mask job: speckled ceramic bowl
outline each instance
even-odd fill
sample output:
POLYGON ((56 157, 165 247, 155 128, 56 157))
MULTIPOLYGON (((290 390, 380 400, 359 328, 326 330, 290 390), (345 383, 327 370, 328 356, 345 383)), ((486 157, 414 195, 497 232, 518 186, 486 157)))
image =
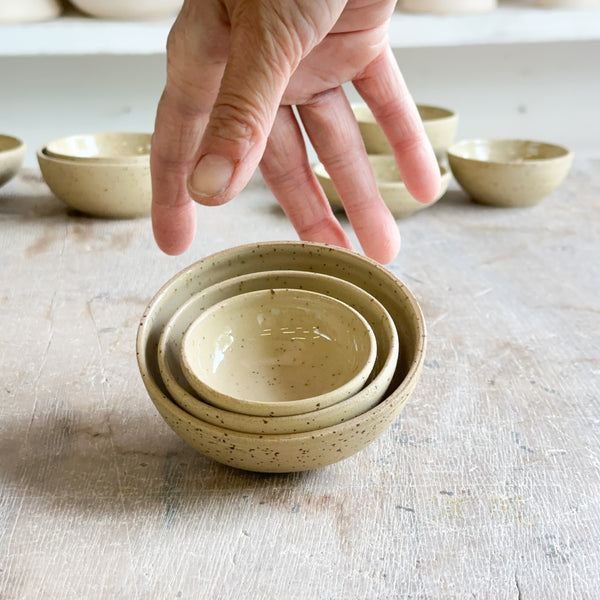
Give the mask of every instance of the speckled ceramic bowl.
POLYGON ((374 332, 363 316, 347 304, 329 296, 305 290, 274 288, 235 295, 210 307, 195 319, 185 332, 181 343, 180 360, 185 377, 199 396, 214 405, 240 414, 271 417, 301 414, 327 407, 351 397, 364 387, 375 363, 377 348, 374 332))
MULTIPOLYGON (((454 141, 459 121, 458 113, 441 107, 419 104, 417 106, 425 131, 434 151, 439 160, 444 157, 447 149, 454 141)), ((385 135, 375 119, 370 109, 366 104, 356 103, 351 105, 356 119, 368 154, 393 154, 392 149, 385 135)))
POLYGON ((397 365, 399 348, 397 331, 388 311, 372 296, 359 287, 341 279, 320 273, 282 270, 253 273, 232 278, 209 287, 193 295, 174 314, 161 333, 158 349, 158 366, 163 381, 172 399, 186 411, 204 421, 233 430, 262 434, 307 432, 337 424, 359 415, 375 406, 381 399, 389 387, 397 365), (373 330, 377 345, 377 357, 370 379, 364 388, 343 402, 305 414, 265 418, 231 412, 212 406, 196 395, 181 372, 179 357, 181 339, 194 318, 215 303, 238 294, 270 288, 304 289, 329 295, 351 306, 363 315, 373 330))
POLYGON ((459 141, 448 149, 448 159, 453 175, 464 190, 478 203, 503 207, 518 207, 535 205, 562 183, 569 171, 574 156, 567 148, 547 143, 514 139, 502 139, 494 140, 476 139, 459 141))
MULTIPOLYGON (((450 179, 450 172, 444 167, 440 167, 441 177, 441 185, 440 190, 434 201, 427 204, 422 203, 416 200, 411 196, 401 178, 394 155, 368 155, 373 169, 381 196, 395 218, 399 219, 404 218, 433 205, 444 195, 447 190, 450 179)), ((313 167, 315 174, 332 206, 338 210, 343 209, 343 205, 330 177, 323 165, 319 163, 313 167)))
POLYGON ((0 134, 0 186, 6 183, 18 173, 24 160, 26 152, 26 144, 14 136, 0 134))
POLYGON ((116 162, 133 163, 147 163, 149 159, 152 133, 123 132, 101 132, 103 133, 73 135, 47 142, 43 152, 48 156, 64 160, 100 163, 112 163, 116 162))
POLYGON ((322 467, 346 458, 359 451, 379 437, 396 419, 416 386, 423 364, 426 339, 425 323, 418 303, 407 287, 391 272, 380 264, 354 252, 321 244, 301 242, 268 242, 233 248, 208 257, 184 269, 163 286, 150 302, 140 322, 136 344, 138 365, 147 391, 156 408, 169 426, 188 443, 204 454, 222 463, 245 470, 264 472, 293 472, 322 467), (369 292, 386 308, 393 320, 399 335, 400 352, 390 391, 374 408, 345 422, 318 430, 292 434, 255 434, 235 431, 208 423, 184 411, 169 397, 158 368, 158 346, 160 335, 170 318, 181 305, 195 293, 213 284, 248 273, 278 269, 325 273, 351 282, 369 292))
POLYGON ((112 163, 99 163, 65 160, 48 156, 41 147, 37 152, 37 158, 43 177, 51 191, 67 205, 73 209, 91 216, 105 218, 131 218, 149 215, 151 206, 151 185, 149 160, 142 162, 136 161, 131 163, 120 161, 112 163))
POLYGON ((147 20, 156 19, 169 16, 176 13, 182 6, 184 0, 71 0, 71 3, 80 10, 96 18, 123 20, 147 20))

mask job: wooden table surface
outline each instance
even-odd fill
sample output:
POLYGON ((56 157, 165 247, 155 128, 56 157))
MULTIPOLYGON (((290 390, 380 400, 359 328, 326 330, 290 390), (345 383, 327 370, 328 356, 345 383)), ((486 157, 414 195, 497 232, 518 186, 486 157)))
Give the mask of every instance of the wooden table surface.
POLYGON ((36 170, 26 171, 0 190, 0 599, 364 599, 397 598, 592 599, 600 596, 600 159, 579 156, 564 186, 531 209, 494 209, 474 205, 454 186, 438 205, 399 223, 404 242, 400 257, 388 267, 407 283, 422 304, 429 332, 426 364, 418 387, 398 420, 380 439, 350 459, 314 472, 275 476, 240 472, 213 462, 186 445, 162 421, 146 394, 135 362, 135 331, 146 304, 166 280, 193 261, 226 247, 266 239, 295 239, 295 234, 259 177, 235 201, 221 208, 199 208, 199 232, 192 250, 177 258, 164 256, 154 245, 149 219, 126 221, 97 220, 74 215, 49 193, 36 170))

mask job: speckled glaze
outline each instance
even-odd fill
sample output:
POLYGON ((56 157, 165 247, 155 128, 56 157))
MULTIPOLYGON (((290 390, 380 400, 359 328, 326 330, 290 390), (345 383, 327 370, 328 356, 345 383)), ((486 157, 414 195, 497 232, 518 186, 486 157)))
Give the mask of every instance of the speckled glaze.
POLYGON ((355 394, 364 386, 374 366, 377 353, 375 336, 367 321, 357 311, 337 299, 310 291, 290 289, 268 289, 236 295, 211 306, 192 322, 182 338, 180 357, 183 372, 191 386, 205 400, 218 407, 243 414, 268 417, 302 414, 330 406, 355 394))
POLYGON ((398 9, 410 12, 437 14, 444 15, 482 13, 494 10, 497 6, 497 0, 399 0, 398 5, 398 9))
POLYGON ((521 207, 535 205, 562 183, 569 171, 574 156, 569 150, 560 146, 541 142, 508 139, 490 140, 479 139, 460 141, 449 148, 448 155, 449 165, 456 180, 474 201, 483 204, 502 207, 521 207))
POLYGON ((375 440, 394 422, 416 386, 423 365, 426 341, 425 323, 418 303, 407 287, 385 267, 357 253, 331 246, 304 242, 268 242, 233 248, 208 257, 184 269, 163 286, 150 302, 139 324, 136 347, 138 363, 143 382, 153 403, 168 425, 183 439, 199 451, 215 460, 240 469, 262 472, 290 472, 307 470, 325 466, 351 456, 375 440), (310 271, 336 276, 351 282, 369 292, 386 308, 393 320, 399 335, 400 354, 389 393, 372 409, 343 423, 317 430, 299 433, 262 435, 235 431, 206 422, 182 410, 167 394, 158 369, 158 342, 162 331, 173 314, 192 295, 213 284, 248 273, 278 269, 310 271))
POLYGON ((0 186, 4 185, 18 173, 22 165, 26 152, 26 144, 17 138, 9 135, 0 134, 0 186))
POLYGON ((282 270, 278 271, 253 273, 229 279, 195 294, 176 311, 165 327, 160 337, 158 349, 158 366, 164 383, 173 400, 189 413, 207 422, 234 430, 262 434, 296 433, 319 429, 343 422, 372 408, 381 400, 388 388, 396 368, 399 349, 397 331, 389 314, 375 298, 357 286, 335 277, 318 273, 282 270), (220 409, 209 404, 195 394, 183 376, 179 361, 180 343, 184 333, 195 317, 208 307, 226 298, 243 293, 270 288, 304 289, 325 294, 338 299, 357 310, 367 321, 373 330, 377 345, 377 358, 369 381, 360 391, 349 398, 332 406, 300 415, 268 417, 258 417, 236 413, 220 409))
POLYGON ((149 159, 152 133, 120 132, 103 132, 101 133, 73 135, 50 141, 45 145, 44 152, 47 156, 65 160, 100 163, 129 162, 138 162, 147 163, 149 159))
POLYGON ((123 162, 95 164, 87 162, 63 160, 48 156, 40 148, 37 152, 37 158, 43 177, 51 191, 68 206, 87 215, 104 218, 133 218, 149 215, 151 204, 151 187, 149 159, 143 162, 123 162))
MULTIPOLYGON (((454 142, 460 116, 454 111, 441 107, 419 104, 417 107, 427 136, 438 159, 444 159, 447 148, 454 142)), ((352 104, 352 109, 357 120, 360 132, 368 154, 393 154, 392 148, 381 128, 377 123, 369 107, 362 103, 352 104)))
MULTIPOLYGON (((402 219, 431 206, 441 198, 447 190, 450 179, 450 173, 446 168, 440 166, 441 178, 440 190, 433 202, 426 204, 419 202, 411 196, 401 178, 395 159, 392 155, 385 155, 368 155, 373 169, 381 196, 392 214, 397 219, 402 219)), ((332 206, 338 210, 343 210, 343 205, 333 183, 323 165, 319 163, 313 167, 314 172, 332 206)))
POLYGON ((63 4, 58 0, 3 0, 0 4, 0 24, 37 22, 49 20, 58 17, 63 11, 63 4))
POLYGON ((106 19, 140 19, 145 20, 156 19, 174 14, 181 8, 184 0, 71 0, 71 3, 80 10, 94 17, 106 19))

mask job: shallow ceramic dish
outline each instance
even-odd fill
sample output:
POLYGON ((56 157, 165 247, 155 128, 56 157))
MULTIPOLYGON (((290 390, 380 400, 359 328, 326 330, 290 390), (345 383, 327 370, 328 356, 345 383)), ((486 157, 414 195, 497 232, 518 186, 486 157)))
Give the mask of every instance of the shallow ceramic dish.
POLYGON ((58 0, 3 0, 0 4, 0 24, 33 22, 44 21, 56 18, 62 13, 63 9, 62 3, 58 0))
POLYGON ((37 152, 37 158, 43 177, 51 191, 68 206, 75 210, 91 216, 105 218, 133 218, 149 215, 151 206, 151 183, 149 162, 125 163, 95 163, 63 160, 48 156, 41 147, 37 152))
POLYGON ((112 19, 123 20, 127 19, 140 20, 150 20, 168 16, 177 12, 183 4, 183 0, 71 0, 71 3, 80 10, 94 17, 105 19, 112 19))
MULTIPOLYGON (((401 178, 395 159, 393 155, 368 155, 375 175, 380 193, 385 203, 394 217, 398 219, 407 217, 434 204, 444 195, 447 190, 450 179, 450 173, 446 168, 440 166, 441 180, 440 190, 434 201, 427 204, 422 203, 416 200, 411 196, 401 178)), ((313 167, 314 172, 332 206, 336 209, 343 209, 343 205, 330 177, 323 165, 319 163, 313 167)))
POLYGON ((290 289, 270 289, 240 294, 226 299, 210 307, 194 320, 184 334, 181 345, 180 360, 185 377, 198 395, 215 406, 241 414, 272 417, 307 413, 345 400, 363 388, 375 364, 377 349, 374 333, 362 315, 343 302, 326 295, 304 290, 290 289))
POLYGON ((122 132, 101 132, 103 133, 73 135, 48 142, 45 147, 45 155, 65 160, 88 162, 149 162, 150 148, 152 134, 148 133, 122 132))
POLYGON ((494 140, 477 139, 461 141, 448 148, 448 159, 453 175, 461 186, 476 202, 488 205, 504 207, 517 207, 534 205, 561 184, 566 177, 572 163, 573 155, 568 149, 560 146, 541 142, 513 139, 502 139, 494 140))
POLYGON ((24 142, 14 136, 0 134, 0 186, 6 183, 18 173, 23 163, 26 152, 26 146, 24 142))
POLYGON ((164 383, 173 400, 191 414, 207 422, 234 430, 260 434, 291 433, 315 430, 343 422, 362 413, 376 405, 387 391, 395 371, 399 353, 398 336, 394 323, 385 308, 372 296, 357 286, 341 279, 319 273, 283 270, 253 273, 232 278, 209 287, 195 294, 178 309, 168 322, 161 334, 158 347, 158 367, 164 383), (195 395, 182 373, 179 358, 181 339, 194 318, 217 302, 237 294, 272 288, 286 288, 303 289, 326 294, 347 303, 363 315, 373 330, 377 345, 377 357, 371 378, 362 390, 346 400, 310 413, 280 417, 265 418, 231 412, 214 407, 195 395))
POLYGON ((394 422, 415 388, 422 369, 426 340, 425 323, 418 303, 408 288, 391 272, 380 264, 357 253, 335 247, 305 242, 267 242, 233 248, 205 258, 181 271, 162 287, 150 302, 139 324, 136 344, 138 365, 146 389, 154 405, 165 421, 180 437, 199 451, 215 460, 240 469, 262 472, 293 472, 322 467, 349 457, 377 439, 394 422), (161 333, 174 312, 192 295, 213 284, 248 273, 280 269, 325 273, 352 282, 374 296, 388 311, 394 322, 399 335, 399 359, 389 393, 374 408, 345 422, 318 430, 300 433, 267 435, 239 432, 205 422, 182 410, 168 395, 158 368, 158 344, 161 333))
MULTIPOLYGON (((417 107, 427 136, 438 159, 444 158, 447 149, 454 141, 459 121, 459 117, 457 113, 446 108, 420 104, 417 107)), ((351 105, 368 154, 393 154, 393 151, 383 131, 375 119, 369 107, 362 102, 351 105)))

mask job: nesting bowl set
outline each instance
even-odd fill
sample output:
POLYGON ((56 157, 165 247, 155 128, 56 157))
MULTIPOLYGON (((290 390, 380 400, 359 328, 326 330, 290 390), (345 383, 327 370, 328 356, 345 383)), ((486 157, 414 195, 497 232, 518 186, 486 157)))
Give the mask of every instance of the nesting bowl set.
POLYGON ((229 249, 196 262, 169 280, 150 302, 140 322, 137 338, 137 362, 149 396, 168 425, 189 444, 212 459, 237 468, 263 472, 291 472, 319 468, 347 458, 372 442, 394 422, 416 385, 423 364, 426 333, 421 309, 409 289, 385 267, 355 252, 316 243, 288 242, 266 242, 229 249))

